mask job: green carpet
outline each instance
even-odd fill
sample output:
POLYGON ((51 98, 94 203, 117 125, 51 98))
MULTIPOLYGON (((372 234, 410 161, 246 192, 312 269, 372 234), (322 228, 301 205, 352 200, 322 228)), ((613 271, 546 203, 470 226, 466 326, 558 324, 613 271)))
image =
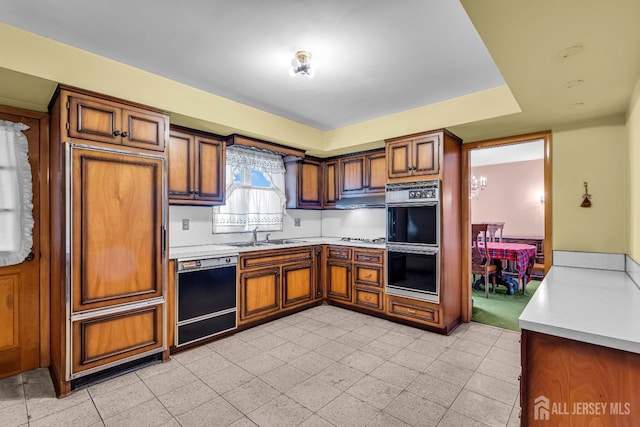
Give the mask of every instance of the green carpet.
POLYGON ((522 295, 521 290, 516 291, 515 295, 507 295, 505 286, 497 286, 495 294, 490 291, 489 298, 485 298, 485 290, 473 290, 472 295, 473 300, 472 321, 499 327, 516 331, 520 331, 518 324, 518 318, 537 289, 541 282, 533 280, 526 285, 526 295, 522 295))

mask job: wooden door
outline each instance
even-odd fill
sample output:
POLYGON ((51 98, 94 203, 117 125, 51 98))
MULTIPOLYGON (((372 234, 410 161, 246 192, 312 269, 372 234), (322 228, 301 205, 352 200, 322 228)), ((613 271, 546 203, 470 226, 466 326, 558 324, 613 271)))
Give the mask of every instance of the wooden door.
POLYGON ((380 153, 368 155, 366 158, 366 191, 369 193, 384 193, 387 178, 386 173, 386 159, 385 152, 383 151, 380 153))
POLYGON ((74 147, 71 154, 72 170, 72 250, 71 257, 72 275, 71 298, 73 313, 163 296, 164 227, 163 218, 163 172, 164 162, 162 158, 97 149, 74 147))
POLYGON ((386 152, 387 166, 388 178, 398 178, 410 176, 412 171, 413 165, 411 157, 411 140, 405 140, 403 141, 399 141, 387 143, 386 152))
POLYGON ((322 209, 322 171, 322 163, 317 161, 309 160, 304 160, 299 163, 298 178, 298 185, 299 189, 297 204, 299 208, 313 208, 322 209))
POLYGON ((255 317, 262 316, 278 311, 280 307, 280 275, 279 268, 269 268, 266 269, 241 273, 240 278, 240 319, 241 321, 255 317))
POLYGON ((122 114, 121 135, 123 139, 123 144, 132 147, 157 151, 164 152, 166 143, 169 138, 169 118, 163 114, 145 110, 132 108, 124 108, 122 114))
POLYGON ((43 153, 47 153, 47 131, 48 122, 46 114, 0 106, 0 120, 22 123, 30 127, 24 133, 28 140, 29 150, 28 156, 32 174, 33 208, 32 212, 34 221, 32 254, 22 263, 10 266, 0 267, 0 378, 48 365, 48 328, 40 328, 40 323, 48 325, 48 300, 47 287, 40 288, 40 263, 45 272, 48 252, 45 246, 41 252, 40 240, 42 223, 47 227, 48 210, 45 209, 41 218, 40 200, 43 195, 40 190, 40 169, 42 165, 46 172, 46 161, 41 165, 40 149, 43 153), (42 353, 40 346, 42 329, 43 348, 42 353))
POLYGON ((211 202, 207 205, 219 204, 223 204, 225 200, 224 194, 225 188, 225 145, 224 141, 202 137, 195 135, 195 182, 196 200, 211 202))
POLYGON ((348 196, 354 194, 362 194, 365 190, 365 156, 357 156, 340 159, 340 196, 348 196))
POLYGON ((324 207, 330 208, 335 206, 337 201, 339 197, 338 181, 338 161, 329 161, 325 163, 324 178, 324 185, 325 189, 324 200, 324 207))
POLYGON ((327 295, 329 298, 351 302, 351 263, 339 261, 329 260, 327 262, 327 295))
POLYGON ((177 199, 182 200, 189 200, 193 198, 193 178, 194 138, 192 135, 180 132, 172 131, 170 137, 168 148, 168 191, 170 202, 177 199))
POLYGON ((438 174, 440 169, 439 154, 439 148, 440 138, 438 134, 422 138, 414 141, 413 151, 414 163, 413 172, 414 170, 414 175, 419 175, 438 174))
POLYGON ((314 297, 314 282, 313 278, 314 270, 312 262, 306 262, 282 267, 282 308, 305 302, 311 301, 314 297))
POLYGON ((121 135, 122 131, 121 127, 122 123, 122 108, 114 103, 87 96, 74 95, 68 97, 67 107, 68 113, 68 136, 72 138, 116 144, 121 144, 122 139, 121 135))

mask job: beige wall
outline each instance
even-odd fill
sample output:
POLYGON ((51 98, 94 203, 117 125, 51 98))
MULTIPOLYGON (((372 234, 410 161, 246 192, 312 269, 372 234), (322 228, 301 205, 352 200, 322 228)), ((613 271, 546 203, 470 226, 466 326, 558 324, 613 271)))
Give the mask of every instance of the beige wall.
POLYGON ((472 223, 491 222, 495 221, 505 222, 503 236, 537 237, 544 238, 544 206, 540 201, 540 196, 544 194, 544 163, 542 159, 476 167, 472 168, 472 173, 479 179, 481 175, 487 178, 487 188, 479 192, 478 196, 470 201, 472 223))
POLYGON ((628 164, 629 170, 629 201, 630 205, 629 214, 629 249, 628 253, 636 262, 640 262, 640 79, 639 79, 630 103, 626 123, 629 148, 628 164))
POLYGON ((623 117, 613 117, 580 124, 579 126, 554 129, 552 147, 553 249, 560 250, 614 253, 627 253, 629 248, 628 236, 629 232, 628 220, 629 210, 628 194, 627 131, 623 117), (581 208, 584 181, 588 182, 592 208, 581 208))

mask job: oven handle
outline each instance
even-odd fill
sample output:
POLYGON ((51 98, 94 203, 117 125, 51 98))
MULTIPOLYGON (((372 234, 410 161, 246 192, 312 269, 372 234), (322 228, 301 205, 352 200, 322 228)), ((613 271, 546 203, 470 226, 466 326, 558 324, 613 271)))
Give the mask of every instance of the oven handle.
POLYGON ((388 244, 386 248, 388 253, 390 252, 405 253, 421 254, 430 255, 436 255, 440 252, 438 248, 428 247, 403 246, 392 246, 388 244))
POLYGON ((386 204, 387 208, 394 207, 409 207, 432 206, 437 206, 439 202, 437 201, 429 201, 419 200, 421 201, 409 202, 387 202, 386 204))

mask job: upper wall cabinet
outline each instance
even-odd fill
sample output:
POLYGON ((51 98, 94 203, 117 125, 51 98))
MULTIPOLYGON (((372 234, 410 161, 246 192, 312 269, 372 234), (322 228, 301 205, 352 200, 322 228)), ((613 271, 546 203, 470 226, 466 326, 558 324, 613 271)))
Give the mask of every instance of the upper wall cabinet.
POLYGON ((441 161, 441 147, 443 135, 443 131, 433 132, 413 135, 386 140, 386 151, 388 178, 391 180, 399 179, 401 181, 411 178, 429 175, 436 175, 440 173, 441 161))
POLYGON ((323 209, 323 163, 318 159, 307 157, 305 159, 285 163, 286 171, 286 184, 287 208, 292 209, 323 209))
POLYGON ((67 115, 65 122, 67 137, 74 142, 86 142, 87 140, 96 142, 122 145, 130 147, 159 151, 164 151, 166 143, 169 137, 169 120, 167 115, 141 106, 125 104, 117 100, 74 89, 62 87, 60 91, 60 95, 64 108, 62 113, 67 115))
POLYGON ((324 182, 323 192, 324 200, 323 206, 327 209, 335 208, 337 202, 339 198, 339 189, 338 182, 339 184, 338 169, 338 160, 328 160, 323 162, 324 182))
POLYGON ((170 204, 201 205, 209 206, 223 204, 225 200, 225 160, 226 144, 222 137, 172 126, 170 136, 168 154, 168 191, 170 204))
POLYGON ((385 150, 375 150, 377 151, 350 156, 340 157, 339 163, 340 198, 344 197, 355 196, 372 193, 384 193, 386 180, 386 173, 385 150))

